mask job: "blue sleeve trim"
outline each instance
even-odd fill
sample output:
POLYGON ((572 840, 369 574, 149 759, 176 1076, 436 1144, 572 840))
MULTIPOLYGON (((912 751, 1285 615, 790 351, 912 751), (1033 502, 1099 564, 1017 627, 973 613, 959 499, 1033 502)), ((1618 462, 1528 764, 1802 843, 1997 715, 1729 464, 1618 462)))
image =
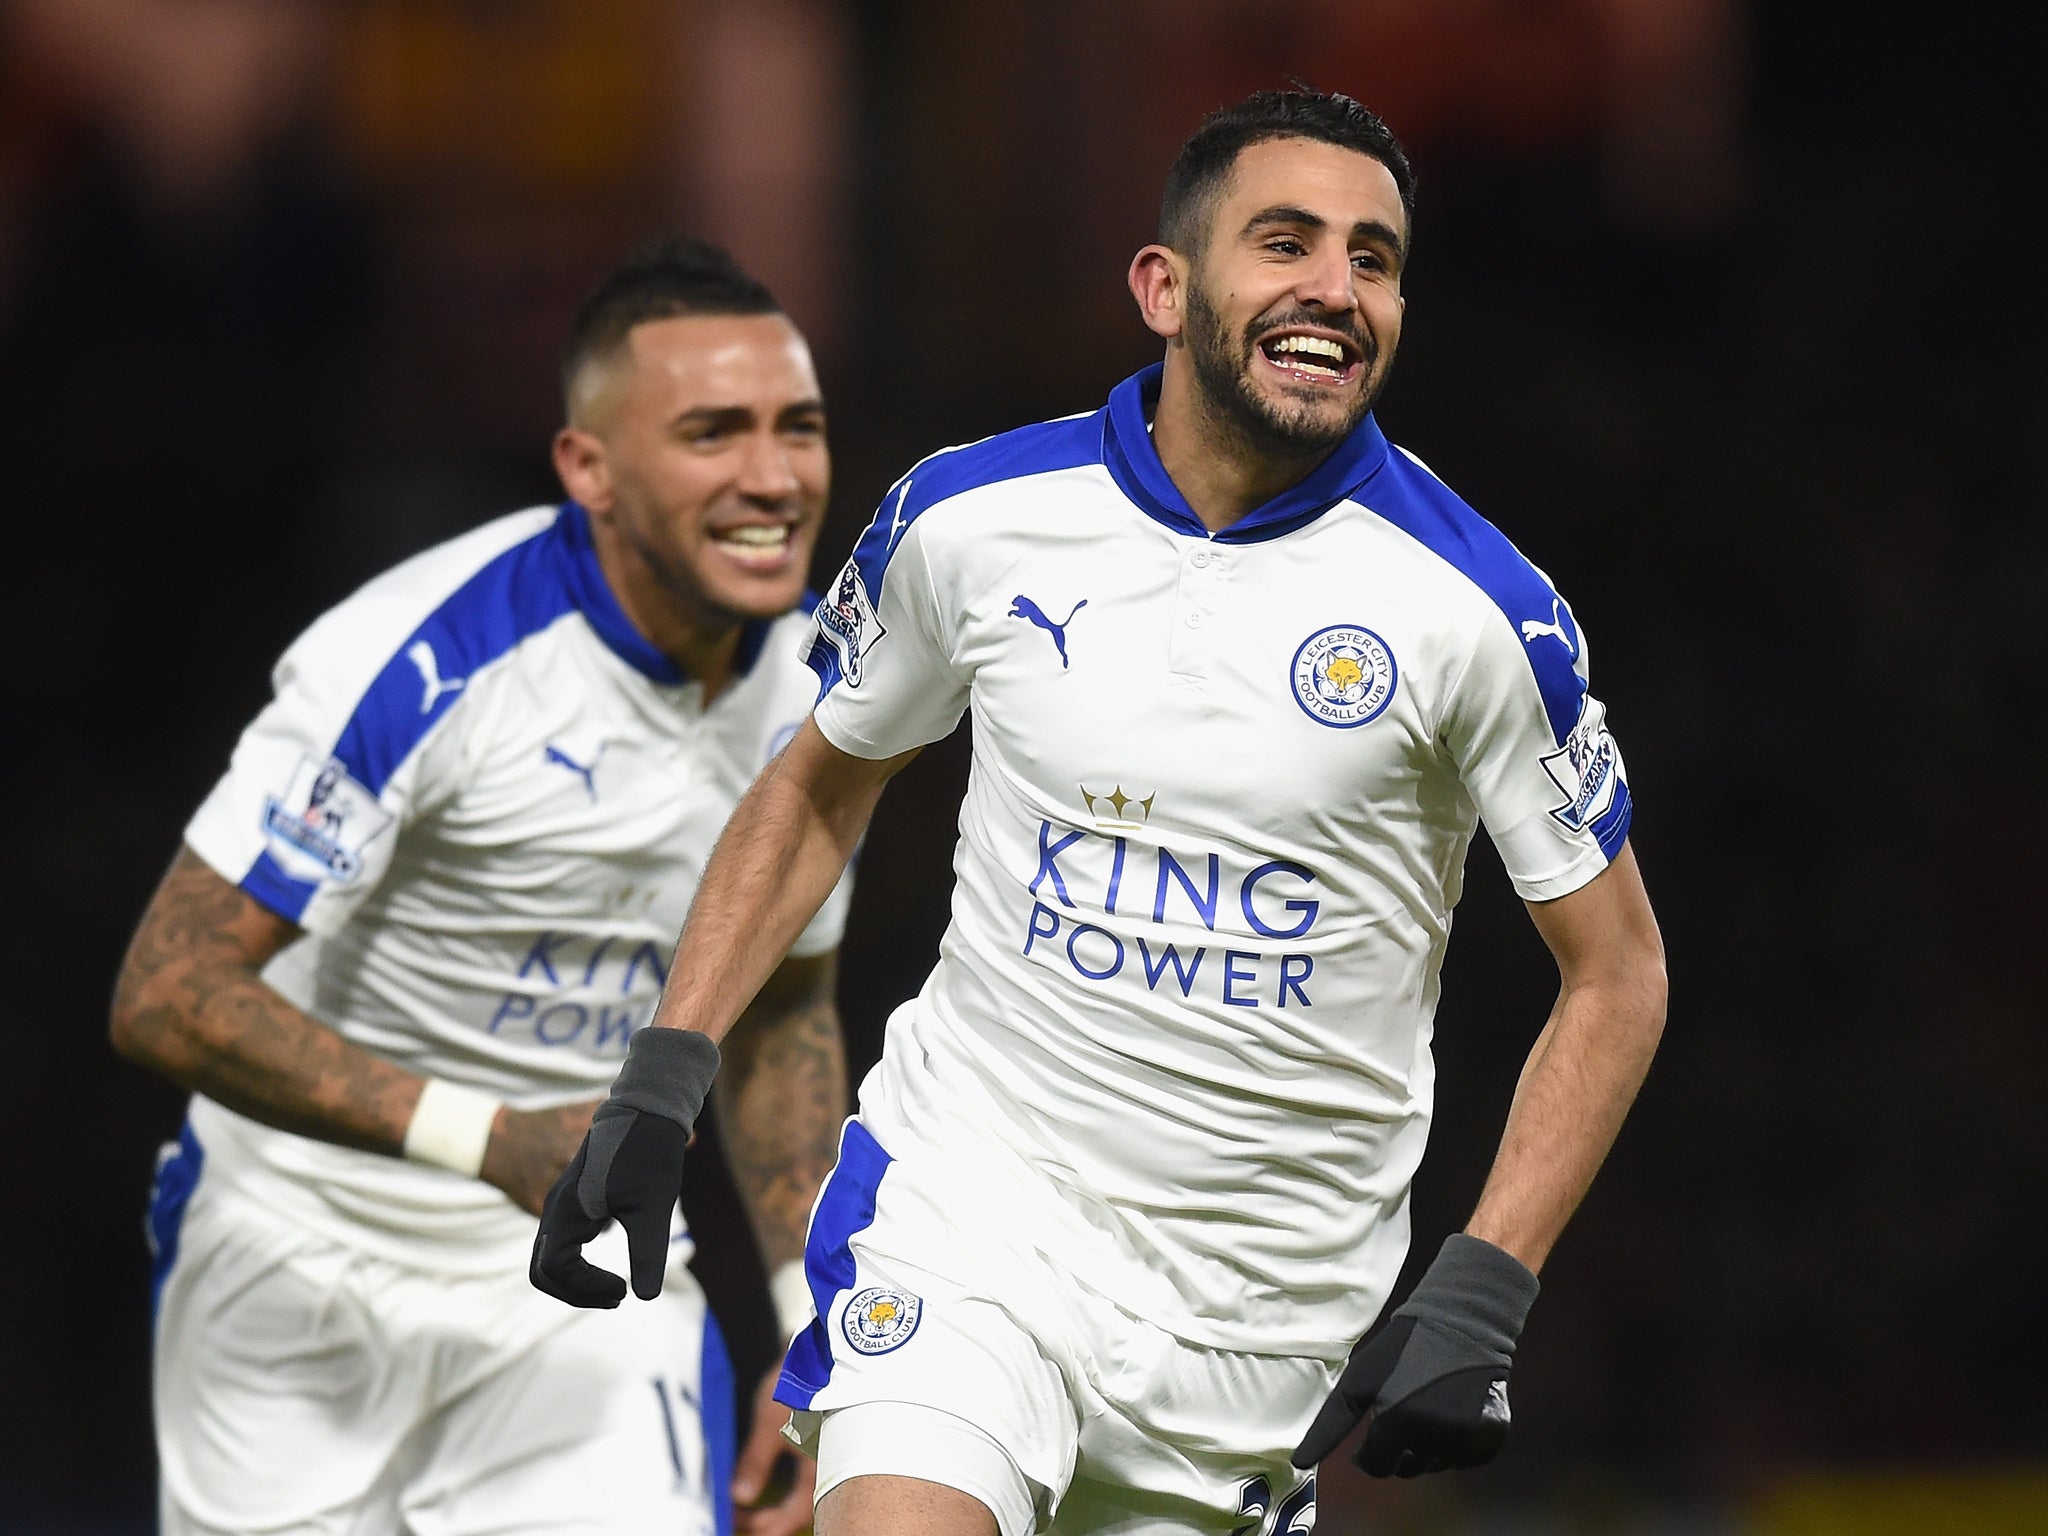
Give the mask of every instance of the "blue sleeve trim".
POLYGON ((820 1197, 805 1244, 805 1266, 817 1317, 790 1345, 776 1391, 777 1400, 795 1409, 807 1409, 829 1380, 834 1359, 827 1327, 835 1297, 855 1286, 856 1264, 850 1247, 853 1236, 873 1225, 879 1185, 893 1159, 856 1118, 847 1122, 842 1136, 839 1159, 820 1197))
POLYGON ((1608 810, 1591 824, 1591 828, 1604 855, 1611 864, 1628 835, 1633 813, 1632 797, 1625 779, 1617 778, 1614 799, 1608 810))
POLYGON ((1516 631, 1535 680, 1555 742, 1561 746, 1579 718, 1587 685, 1576 670, 1581 644, 1575 619, 1559 594, 1499 530, 1474 511, 1436 477, 1397 452, 1361 500, 1369 510, 1417 540, 1469 578, 1493 601, 1516 631))
POLYGON ((296 924, 301 922, 306 907, 317 890, 316 883, 297 880, 286 873, 266 849, 258 857, 239 883, 243 891, 278 916, 296 924))
POLYGON ((820 678, 817 699, 821 700, 842 679, 843 671, 836 648, 825 638, 821 629, 815 629, 803 661, 820 678))

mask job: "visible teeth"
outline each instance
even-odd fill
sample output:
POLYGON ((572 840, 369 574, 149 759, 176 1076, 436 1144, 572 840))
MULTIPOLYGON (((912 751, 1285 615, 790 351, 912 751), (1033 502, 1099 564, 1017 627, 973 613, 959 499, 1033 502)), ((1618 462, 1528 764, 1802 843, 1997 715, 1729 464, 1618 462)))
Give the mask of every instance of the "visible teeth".
POLYGON ((790 531, 786 525, 764 526, 747 525, 726 530, 716 536, 720 541, 761 548, 776 547, 787 543, 790 531))
POLYGON ((1286 336, 1271 344, 1269 349, 1272 354, 1305 354, 1328 359, 1341 367, 1345 355, 1343 347, 1335 341, 1323 338, 1304 336, 1286 336))

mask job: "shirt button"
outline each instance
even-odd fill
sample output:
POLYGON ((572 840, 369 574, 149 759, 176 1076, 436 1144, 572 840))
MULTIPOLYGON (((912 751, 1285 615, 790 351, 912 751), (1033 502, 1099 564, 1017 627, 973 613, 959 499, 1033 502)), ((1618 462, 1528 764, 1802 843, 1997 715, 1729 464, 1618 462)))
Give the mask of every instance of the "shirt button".
POLYGON ((1206 550, 1198 549, 1190 556, 1190 563, 1197 568, 1206 568, 1210 563, 1210 555, 1206 550))
POLYGON ((1203 622, 1203 614, 1198 611, 1189 613, 1186 620, 1187 627, 1194 628, 1200 628, 1203 622))

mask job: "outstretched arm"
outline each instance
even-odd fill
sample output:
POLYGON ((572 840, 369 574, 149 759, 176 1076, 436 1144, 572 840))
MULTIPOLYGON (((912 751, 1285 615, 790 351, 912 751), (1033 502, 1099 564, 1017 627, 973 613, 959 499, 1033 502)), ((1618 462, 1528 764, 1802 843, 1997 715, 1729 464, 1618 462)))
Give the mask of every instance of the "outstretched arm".
POLYGON ((1496 1160, 1465 1232, 1451 1236, 1404 1304, 1360 1344, 1293 1457, 1296 1466, 1311 1467, 1328 1455, 1363 1418, 1370 1424, 1354 1459, 1372 1476, 1401 1475, 1482 1464, 1499 1450, 1509 1427, 1508 1377, 1517 1338, 1538 1290, 1536 1274, 1597 1172, 1647 1071, 1663 1026, 1666 990, 1662 945, 1631 849, 1625 844, 1609 867, 1579 891, 1529 909, 1560 970, 1561 992, 1523 1070, 1496 1160))
POLYGON ((770 764, 742 799, 715 846, 688 915, 654 1022, 659 1027, 694 1030, 721 1040, 761 989, 840 878, 889 779, 916 756, 916 751, 872 761, 842 752, 807 719, 784 751, 770 764))
MULTIPOLYGON (((354 1044, 283 997, 260 978, 264 965, 302 932, 223 878, 189 848, 182 848, 146 909, 119 974, 111 1017, 111 1040, 119 1054, 252 1119, 307 1137, 393 1156, 402 1156, 427 1079, 354 1044)), ((547 1188, 572 1155, 595 1106, 587 1103, 532 1114, 496 1108, 478 1175, 536 1214, 547 1188)))
POLYGON ((684 926, 652 1027, 635 1033, 623 1068, 574 1160, 546 1198, 529 1272, 535 1286, 576 1306, 616 1306, 627 1284, 584 1260, 582 1247, 615 1218, 627 1232, 632 1290, 645 1300, 660 1293, 669 1214, 681 1189, 684 1150, 720 1062, 719 1046, 839 879, 889 778, 916 754, 871 761, 842 752, 808 720, 742 799, 715 846, 684 926))
POLYGON ((1467 1230, 1538 1271, 1593 1180, 1643 1081, 1660 1038, 1667 1008, 1663 945, 1632 850, 1626 843, 1608 869, 1581 889, 1551 902, 1528 904, 1532 918, 1558 964, 1562 986, 1548 1020, 1525 1063, 1494 1164, 1467 1230))

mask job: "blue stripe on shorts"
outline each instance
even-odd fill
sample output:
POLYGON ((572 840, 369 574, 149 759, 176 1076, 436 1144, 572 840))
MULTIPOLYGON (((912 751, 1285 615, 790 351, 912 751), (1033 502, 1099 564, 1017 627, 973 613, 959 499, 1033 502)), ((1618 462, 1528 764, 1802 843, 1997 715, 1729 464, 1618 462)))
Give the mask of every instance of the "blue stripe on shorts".
POLYGON ((874 1223, 878 1186, 893 1159, 857 1119, 850 1119, 842 1135, 839 1159, 821 1196, 806 1242, 805 1265, 817 1317, 790 1345, 776 1391, 776 1399, 797 1410, 807 1409, 829 1380, 833 1362, 827 1324, 835 1298, 855 1285, 856 1267, 850 1244, 852 1237, 874 1223))

